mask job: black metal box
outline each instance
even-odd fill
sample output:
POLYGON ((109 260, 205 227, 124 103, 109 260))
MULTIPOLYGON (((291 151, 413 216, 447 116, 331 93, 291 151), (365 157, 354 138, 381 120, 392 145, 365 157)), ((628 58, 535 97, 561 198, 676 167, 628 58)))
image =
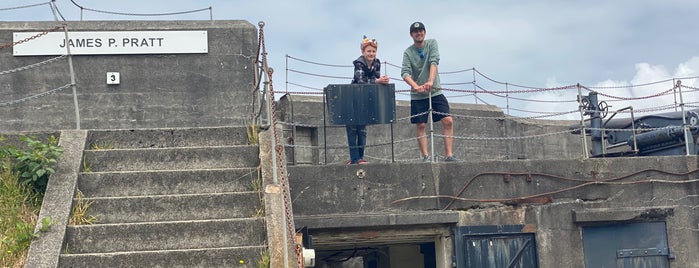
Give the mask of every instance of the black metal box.
POLYGON ((324 87, 324 92, 330 117, 332 124, 345 125, 389 124, 395 121, 395 84, 384 85, 380 84, 332 84, 324 87))

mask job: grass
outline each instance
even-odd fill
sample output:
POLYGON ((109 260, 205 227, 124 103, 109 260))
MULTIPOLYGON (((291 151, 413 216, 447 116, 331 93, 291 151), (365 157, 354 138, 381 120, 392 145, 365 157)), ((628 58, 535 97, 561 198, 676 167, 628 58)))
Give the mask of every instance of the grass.
POLYGON ((252 178, 251 182, 251 186, 252 190, 258 192, 258 196, 260 200, 260 205, 256 210, 252 217, 264 217, 265 215, 265 210, 264 193, 262 187, 262 181, 261 168, 259 167, 253 172, 257 172, 257 176, 252 178))
MULTIPOLYGON (((54 224, 54 220, 49 217, 42 218, 37 225, 38 216, 49 176, 55 172, 53 166, 62 153, 62 148, 57 145, 58 139, 52 136, 45 143, 34 138, 23 136, 19 139, 27 145, 19 149, 11 145, 0 144, 0 185, 0 232, 0 267, 24 267, 29 249, 32 240, 39 237, 42 232, 46 232, 54 224)), ((0 142, 4 141, 4 137, 0 137, 0 142)))
POLYGON ((87 173, 88 173, 92 172, 91 167, 91 166, 88 162, 85 156, 83 157, 82 166, 82 172, 87 173))
POLYGON ((94 216, 88 214, 88 210, 90 206, 93 202, 92 201, 86 202, 83 195, 81 191, 77 190, 71 215, 69 219, 69 225, 87 225, 92 224, 97 222, 97 218, 94 216))
POLYGON ((245 126, 246 124, 246 130, 248 142, 249 145, 259 144, 259 127, 253 122, 249 124, 246 121, 245 126))
POLYGON ((113 149, 113 146, 109 144, 105 144, 93 143, 90 146, 90 148, 93 150, 106 150, 113 149))
POLYGON ((40 234, 34 232, 37 220, 41 202, 37 193, 35 193, 26 185, 19 183, 19 175, 13 172, 10 167, 10 160, 6 158, 1 161, 0 168, 0 230, 2 230, 2 234, 0 234, 0 267, 23 267, 31 240, 40 234))
POLYGON ((263 253, 262 251, 260 258, 257 263, 258 268, 269 268, 270 266, 271 260, 270 255, 268 251, 264 251, 263 253))

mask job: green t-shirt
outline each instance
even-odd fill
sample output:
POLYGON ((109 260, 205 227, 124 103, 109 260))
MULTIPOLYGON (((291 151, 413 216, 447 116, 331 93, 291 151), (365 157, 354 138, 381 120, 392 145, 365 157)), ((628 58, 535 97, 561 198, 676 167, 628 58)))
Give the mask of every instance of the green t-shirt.
MULTIPOLYGON (((410 76, 419 85, 426 83, 429 79, 429 74, 430 64, 439 65, 440 56, 437 41, 434 39, 426 39, 422 48, 422 54, 420 51, 414 44, 410 46, 404 51, 401 72, 401 76, 404 80, 405 76, 410 76)), ((411 92, 411 100, 425 99, 429 97, 427 93, 423 93, 411 92)), ((433 88, 441 89, 439 76, 437 73, 433 82, 433 88)), ((442 94, 441 90, 432 90, 432 96, 436 96, 442 94)))

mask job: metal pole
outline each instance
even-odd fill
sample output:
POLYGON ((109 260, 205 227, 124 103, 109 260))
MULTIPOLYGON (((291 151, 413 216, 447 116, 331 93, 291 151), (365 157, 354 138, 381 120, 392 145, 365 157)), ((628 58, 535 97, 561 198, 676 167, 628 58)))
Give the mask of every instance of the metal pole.
POLYGON ((324 165, 327 165, 327 136, 326 109, 327 109, 326 104, 326 90, 323 91, 323 134, 324 154, 324 165))
POLYGON ((506 106, 507 114, 510 115, 510 111, 509 98, 509 89, 507 81, 505 84, 506 90, 506 106))
POLYGON ((677 82, 675 78, 673 78, 673 90, 674 104, 674 108, 676 112, 677 110, 677 104, 678 106, 677 99, 677 88, 676 86, 677 82))
POLYGON ((390 125, 391 133, 391 162, 394 163, 395 163, 395 159, 394 144, 394 122, 392 121, 390 125))
POLYGON ((690 142, 694 142, 691 134, 687 125, 686 116, 686 112, 684 108, 683 96, 681 88, 681 80, 677 80, 676 85, 677 86, 675 86, 678 91, 680 99, 680 106, 682 114, 683 128, 684 134, 686 155, 691 155, 690 148, 690 142))
POLYGON ((80 123, 79 106, 78 107, 77 91, 75 79, 75 74, 73 66, 72 57, 69 44, 69 40, 70 40, 68 35, 67 24, 63 24, 64 31, 65 35, 65 41, 66 47, 69 66, 69 70, 71 78, 71 84, 75 111, 76 125, 76 129, 81 129, 80 123))
POLYGON ((583 153, 584 159, 590 158, 589 157, 587 149, 586 136, 586 135, 584 119, 584 114, 583 110, 585 109, 582 104, 583 97, 582 97, 580 84, 579 83, 575 86, 577 87, 578 95, 579 109, 581 120, 580 119, 581 127, 581 136, 583 148, 583 153))
POLYGON ((210 14, 210 20, 214 21, 213 20, 213 13, 211 5, 209 8, 210 14))
POLYGON ((431 162, 435 163, 434 144, 434 139, 433 118, 433 112, 431 90, 428 92, 429 96, 429 106, 428 113, 429 111, 428 118, 429 125, 430 139, 430 147, 431 153, 430 151, 431 158, 431 162))
MULTIPOLYGON (((270 115, 270 127, 272 132, 271 145, 272 152, 271 152, 273 176, 272 181, 274 185, 279 185, 278 170, 279 169, 276 151, 277 146, 276 141, 277 134, 273 134, 277 132, 275 121, 271 117, 272 111, 269 102, 274 101, 271 97, 271 93, 269 89, 269 75, 274 71, 269 69, 267 65, 263 63, 264 70, 270 70, 269 73, 266 71, 265 82, 265 86, 268 98, 267 111, 268 109, 268 115, 270 115)), ((289 258, 288 253, 288 237, 287 228, 282 228, 283 232, 282 236, 283 236, 284 267, 288 267, 289 258)), ((282 218, 283 222, 287 222, 287 217, 286 213, 282 213, 282 218)))

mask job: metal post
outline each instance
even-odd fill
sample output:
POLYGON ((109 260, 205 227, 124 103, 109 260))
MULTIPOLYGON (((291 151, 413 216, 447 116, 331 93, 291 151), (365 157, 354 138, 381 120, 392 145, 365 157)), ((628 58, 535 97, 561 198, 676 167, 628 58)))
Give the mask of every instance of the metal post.
POLYGON ((391 133, 391 163, 395 163, 394 143, 394 122, 392 121, 390 125, 391 133))
POLYGON ((602 144, 604 143, 602 127, 597 95, 599 95, 595 92, 590 92, 587 98, 590 106, 587 108, 591 108, 591 121, 590 119, 591 127, 591 133, 592 151, 593 155, 602 155, 604 150, 603 149, 604 145, 602 144))
MULTIPOLYGON (((272 163, 272 170, 273 168, 272 177, 272 183, 276 185, 280 184, 279 183, 278 176, 278 165, 276 151, 276 139, 273 134, 271 141, 272 153, 271 151, 272 163)), ((267 112, 269 120, 269 128, 274 134, 276 131, 276 126, 273 121, 271 117, 272 112, 270 102, 275 100, 271 100, 271 95, 269 92, 269 80, 268 82, 269 77, 265 74, 265 83, 264 81, 265 89, 265 94, 268 101, 266 102, 267 112)))
POLYGON ((581 93, 581 87, 579 83, 576 85, 578 93, 579 110, 581 119, 580 120, 581 126, 580 124, 581 130, 581 136, 583 148, 583 155, 584 159, 590 158, 589 157, 587 149, 586 134, 584 119, 584 114, 583 109, 584 111, 585 107, 583 107, 582 102, 583 97, 581 93))
POLYGON ((673 90, 674 104, 674 108, 676 112, 677 110, 677 105, 678 107, 677 98, 677 91, 678 87, 676 86, 677 84, 677 82, 675 78, 673 78, 673 90))
POLYGON ((506 90, 506 106, 507 114, 510 115, 510 111, 509 98, 509 89, 507 81, 505 84, 506 90))
POLYGON ((78 104, 77 93, 77 88, 75 80, 75 74, 73 66, 72 57, 69 44, 68 44, 70 39, 68 35, 67 24, 63 24, 63 28, 64 28, 66 48, 69 66, 69 70, 71 78, 71 84, 75 111, 76 125, 76 129, 81 129, 80 122, 79 108, 78 104))
POLYGON ((675 87, 678 91, 680 99, 680 106, 682 114, 682 118, 684 134, 685 145, 686 155, 691 155, 690 148, 690 142, 693 142, 693 139, 689 129, 687 125, 686 116, 686 112, 684 108, 683 96, 681 88, 681 80, 677 80, 675 87))
POLYGON ((431 158, 431 162, 435 162, 436 158, 434 152, 434 133, 433 124, 434 126, 433 119, 433 115, 432 98, 431 93, 432 95, 431 89, 428 93, 429 98, 429 102, 428 117, 430 137, 429 136, 430 142, 430 147, 431 153, 430 151, 431 158))
POLYGON ((210 20, 214 21, 213 20, 213 13, 211 5, 209 8, 210 14, 210 20))
POLYGON ((323 95, 323 135, 324 155, 324 165, 327 165, 327 136, 326 109, 327 109, 326 105, 326 90, 324 90, 323 95))

